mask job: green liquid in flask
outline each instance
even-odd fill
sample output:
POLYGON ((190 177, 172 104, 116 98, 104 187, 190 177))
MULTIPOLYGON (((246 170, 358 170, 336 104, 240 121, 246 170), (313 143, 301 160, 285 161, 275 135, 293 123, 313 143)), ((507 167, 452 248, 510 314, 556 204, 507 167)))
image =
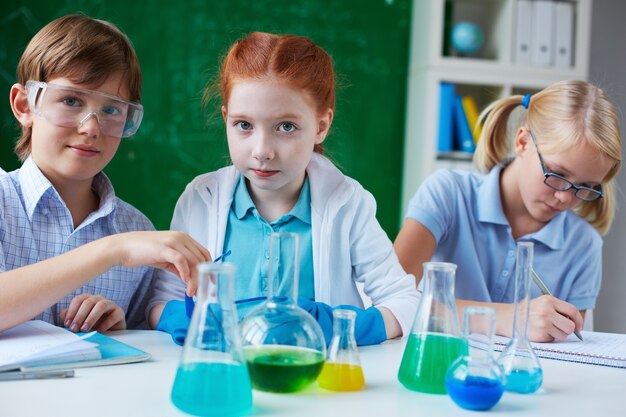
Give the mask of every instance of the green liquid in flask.
POLYGON ((408 389, 427 393, 442 394, 447 393, 445 386, 445 378, 446 372, 451 363, 464 353, 466 349, 465 343, 460 338, 428 333, 417 335, 411 334, 408 339, 398 374, 399 381, 408 389))
POLYGON ((253 387, 262 391, 281 393, 286 393, 300 391, 314 382, 322 370, 324 363, 324 358, 321 352, 311 349, 288 346, 270 345, 261 345, 263 346, 247 347, 244 350, 253 387))

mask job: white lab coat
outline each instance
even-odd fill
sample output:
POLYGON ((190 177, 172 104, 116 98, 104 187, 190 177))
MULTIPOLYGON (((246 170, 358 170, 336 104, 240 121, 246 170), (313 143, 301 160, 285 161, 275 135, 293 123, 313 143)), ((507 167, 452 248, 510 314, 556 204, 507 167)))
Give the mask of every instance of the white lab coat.
MULTIPOLYGON (((329 160, 319 154, 314 154, 307 168, 310 186, 315 299, 333 306, 347 304, 363 308, 363 302, 356 285, 362 282, 364 292, 371 300, 373 305, 386 307, 393 313, 400 324, 404 335, 409 335, 419 299, 414 277, 403 270, 393 249, 393 245, 375 218, 376 204, 373 196, 356 181, 343 175, 329 160)), ((207 248, 213 256, 222 253, 227 222, 235 187, 241 174, 232 165, 216 171, 198 176, 186 188, 177 203, 171 225, 172 230, 185 231, 207 248)), ((183 297, 184 285, 176 276, 164 272, 159 274, 149 308, 156 304, 183 297)))

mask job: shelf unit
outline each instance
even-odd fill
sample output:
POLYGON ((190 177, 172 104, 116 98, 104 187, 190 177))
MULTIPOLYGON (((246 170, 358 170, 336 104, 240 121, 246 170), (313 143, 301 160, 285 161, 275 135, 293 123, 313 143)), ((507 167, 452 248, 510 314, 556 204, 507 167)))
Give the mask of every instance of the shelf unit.
POLYGON ((562 69, 515 64, 514 48, 517 14, 517 0, 414 0, 413 7, 405 142, 403 159, 402 216, 410 199, 424 179, 438 168, 453 168, 472 169, 471 156, 463 158, 456 155, 452 158, 436 154, 439 117, 439 87, 442 82, 454 83, 458 94, 474 96, 480 111, 493 100, 511 95, 537 91, 554 82, 570 79, 586 80, 588 76, 592 0, 568 0, 574 7, 573 64, 570 68, 562 69), (463 20, 475 22, 482 28, 486 41, 478 54, 469 58, 443 54, 446 11, 451 3, 450 25, 463 20))

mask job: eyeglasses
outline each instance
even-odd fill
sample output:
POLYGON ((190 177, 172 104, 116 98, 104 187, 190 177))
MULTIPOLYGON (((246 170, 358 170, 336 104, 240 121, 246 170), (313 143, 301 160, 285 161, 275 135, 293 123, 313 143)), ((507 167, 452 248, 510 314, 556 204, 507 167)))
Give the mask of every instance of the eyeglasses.
POLYGON ((563 177, 547 170, 544 163, 535 138, 534 134, 529 130, 531 138, 536 148, 544 175, 544 183, 551 188, 558 191, 566 191, 573 188, 575 191, 574 195, 579 199, 585 201, 593 201, 603 197, 602 189, 600 184, 596 185, 597 189, 576 185, 570 181, 563 177))
POLYGON ((141 104, 124 100, 112 95, 85 89, 57 85, 39 81, 30 80, 26 84, 26 88, 29 106, 33 113, 60 127, 76 127, 80 126, 93 116, 97 121, 101 132, 106 135, 116 137, 128 137, 133 135, 139 127, 143 114, 143 108, 141 104))

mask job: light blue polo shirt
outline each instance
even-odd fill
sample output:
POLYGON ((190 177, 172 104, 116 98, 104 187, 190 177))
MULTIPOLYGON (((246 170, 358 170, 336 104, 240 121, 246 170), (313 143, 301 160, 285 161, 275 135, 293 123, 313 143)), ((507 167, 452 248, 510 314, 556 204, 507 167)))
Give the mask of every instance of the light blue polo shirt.
MULTIPOLYGON (((502 166, 497 166, 487 175, 463 171, 440 170, 425 180, 409 203, 406 218, 412 218, 424 225, 433 235, 438 245, 432 260, 457 263, 455 294, 458 299, 490 302, 509 303, 514 302, 514 286, 516 251, 516 241, 512 236, 511 229, 502 208, 499 182, 502 166)), ((581 310, 593 308, 601 286, 601 267, 602 239, 595 229, 587 222, 571 211, 560 213, 541 229, 517 240, 534 242, 534 269, 543 280, 554 296, 567 301, 581 310)), ((539 297, 541 293, 537 286, 531 283, 531 298, 539 297)))
POLYGON ((232 250, 226 261, 236 264, 235 281, 235 297, 239 316, 243 317, 246 313, 264 301, 267 296, 270 238, 271 232, 280 232, 297 233, 300 237, 300 260, 298 296, 315 300, 314 287, 311 220, 311 203, 309 182, 306 178, 297 201, 291 211, 271 223, 267 222, 258 212, 248 192, 244 176, 240 174, 240 178, 235 188, 233 200, 229 214, 224 243, 224 252, 232 250))

